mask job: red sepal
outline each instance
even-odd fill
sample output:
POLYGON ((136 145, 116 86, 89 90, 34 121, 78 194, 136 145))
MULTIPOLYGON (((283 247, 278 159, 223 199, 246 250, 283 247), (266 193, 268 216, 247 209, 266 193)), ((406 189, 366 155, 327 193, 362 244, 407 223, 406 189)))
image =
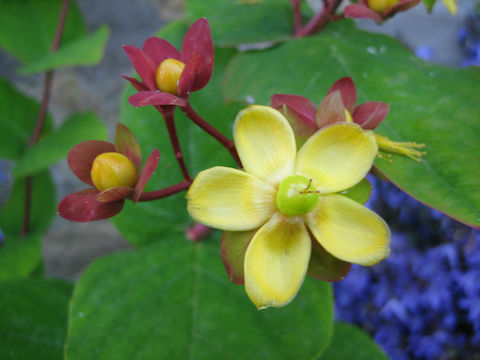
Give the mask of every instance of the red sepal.
POLYGON ((198 55, 200 61, 196 72, 195 77, 191 91, 197 91, 204 87, 209 81, 212 74, 214 63, 214 51, 211 34, 209 23, 205 18, 201 18, 194 23, 188 30, 185 36, 182 44, 181 59, 185 63, 189 62, 194 53, 198 55))
POLYGON ((135 78, 122 75, 120 76, 127 80, 134 86, 136 90, 141 91, 148 91, 149 89, 146 85, 136 79, 135 78))
POLYGON ((353 80, 349 77, 345 77, 336 81, 330 88, 327 94, 328 95, 336 91, 340 91, 345 108, 352 114, 355 108, 356 101, 357 97, 356 90, 353 80))
POLYGON ((117 152, 121 153, 130 159, 135 166, 138 172, 140 171, 142 164, 142 156, 140 147, 135 137, 127 127, 121 123, 117 123, 116 131, 115 136, 115 148, 117 152))
POLYGON ((246 252, 249 244, 256 232, 256 230, 251 231, 235 232, 226 231, 222 233, 220 248, 221 258, 228 276, 233 283, 240 285, 244 285, 244 261, 246 252))
POLYGON ((58 214, 63 217, 69 220, 79 222, 86 222, 100 220, 109 218, 119 213, 123 206, 124 202, 123 200, 114 202, 105 203, 97 201, 96 197, 99 193, 99 191, 95 189, 86 189, 66 196, 60 203, 58 207, 58 214))
POLYGON ((315 121, 316 113, 316 106, 312 101, 305 97, 297 95, 289 94, 274 94, 271 98, 271 106, 276 109, 282 111, 283 105, 287 106, 288 109, 292 112, 307 126, 317 128, 316 119, 315 121))
POLYGON ((363 18, 370 19, 374 20, 378 22, 382 22, 384 19, 381 15, 372 10, 366 6, 359 4, 350 4, 345 8, 344 13, 346 18, 363 18))
POLYGON ((317 111, 316 120, 317 124, 320 129, 331 124, 346 121, 345 108, 340 91, 335 91, 324 98, 320 104, 317 111))
POLYGON ((155 78, 155 74, 157 67, 155 63, 151 57, 147 53, 140 49, 133 46, 128 45, 124 45, 123 47, 127 55, 130 59, 137 73, 140 77, 145 85, 152 90, 157 88, 155 78))
POLYGON ((352 115, 355 123, 359 124, 362 128, 372 130, 376 129, 385 118, 388 115, 390 107, 387 103, 379 102, 368 102, 358 105, 352 115))
POLYGON ((149 156, 145 163, 145 164, 137 182, 136 186, 135 186, 132 199, 135 204, 140 198, 144 188, 146 184, 157 167, 159 162, 160 154, 158 149, 155 149, 149 156))
POLYGON ((181 60, 181 54, 172 44, 165 40, 157 37, 150 37, 143 43, 143 51, 147 53, 153 60, 156 64, 157 68, 165 59, 172 58, 177 60, 181 60))
POLYGON ((195 84, 196 75, 201 64, 201 60, 199 54, 193 54, 189 60, 185 65, 185 66, 178 83, 178 93, 181 98, 187 98, 189 94, 193 91, 195 84))
POLYGON ((115 146, 112 144, 104 141, 96 140, 88 140, 90 141, 85 141, 78 144, 70 150, 67 159, 69 166, 72 171, 80 180, 89 185, 94 186, 90 174, 93 161, 99 155, 106 152, 115 152, 115 146))
POLYGON ((103 203, 115 202, 116 201, 123 200, 130 197, 131 196, 133 192, 133 188, 125 186, 117 186, 119 187, 114 187, 103 191, 99 193, 96 197, 96 200, 103 203))
POLYGON ((137 93, 133 95, 128 98, 128 102, 132 105, 136 107, 146 106, 151 105, 170 105, 185 106, 185 100, 181 98, 174 95, 156 90, 150 91, 142 91, 137 93))

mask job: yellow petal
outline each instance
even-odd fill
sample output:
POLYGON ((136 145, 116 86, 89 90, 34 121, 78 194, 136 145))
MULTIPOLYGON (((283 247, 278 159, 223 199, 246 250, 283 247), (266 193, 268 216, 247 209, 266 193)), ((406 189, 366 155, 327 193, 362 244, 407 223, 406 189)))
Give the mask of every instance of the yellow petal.
POLYGON ((341 191, 350 188, 363 179, 373 164, 378 148, 372 132, 362 130, 357 124, 343 123, 326 127, 314 134, 303 146, 297 154, 296 173, 313 179, 316 189, 321 193, 331 193, 341 191))
POLYGON ((187 200, 187 209, 193 219, 208 226, 224 230, 235 231, 242 231, 251 230, 259 227, 271 217, 275 210, 275 187, 243 171, 225 167, 215 167, 199 173, 192 184, 186 196, 187 200))
POLYGON ((279 307, 288 304, 296 295, 303 281, 308 267, 311 251, 311 240, 302 219, 298 217, 287 217, 277 212, 254 236, 246 252, 244 265, 245 287, 248 295, 257 308, 262 309, 270 306, 279 307))
POLYGON ((456 0, 442 0, 444 4, 450 12, 452 14, 456 14, 457 10, 456 0))
POLYGON ((234 138, 235 144, 244 168, 248 172, 260 178, 273 184, 278 184, 285 176, 292 175, 296 152, 295 138, 292 130, 288 122, 280 112, 270 107, 254 105, 243 110, 238 114, 234 124, 234 138))
POLYGON ((362 265, 373 265, 389 255, 390 231, 386 223, 376 213, 343 195, 321 195, 316 209, 304 217, 313 235, 324 248, 334 256, 341 260, 362 265))

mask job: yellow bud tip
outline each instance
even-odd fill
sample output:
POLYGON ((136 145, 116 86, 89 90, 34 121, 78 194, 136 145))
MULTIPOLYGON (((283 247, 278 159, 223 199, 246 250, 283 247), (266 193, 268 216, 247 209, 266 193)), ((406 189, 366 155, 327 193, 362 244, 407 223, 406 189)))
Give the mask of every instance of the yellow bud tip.
POLYGON ((378 13, 382 13, 386 10, 401 0, 368 0, 368 4, 369 8, 378 13))
POLYGON ((346 108, 345 110, 345 117, 347 122, 354 123, 353 117, 352 116, 348 110, 346 108))
POLYGON ((93 183, 98 190, 103 191, 114 187, 123 186, 134 187, 137 182, 138 178, 137 170, 129 158, 122 154, 114 152, 106 152, 108 153, 103 153, 97 156, 93 162, 91 170, 91 179, 93 183))
POLYGON ((185 66, 184 62, 174 59, 170 58, 165 60, 161 63, 157 69, 155 79, 159 90, 165 92, 178 96, 178 83, 185 66))
MULTIPOLYGON (((416 161, 420 161, 422 156, 426 154, 426 152, 420 151, 418 149, 424 148, 426 144, 420 144, 413 142, 396 142, 389 139, 387 137, 376 134, 374 134, 379 150, 387 152, 394 153, 406 156, 416 161)), ((378 158, 383 158, 380 154, 378 158)))

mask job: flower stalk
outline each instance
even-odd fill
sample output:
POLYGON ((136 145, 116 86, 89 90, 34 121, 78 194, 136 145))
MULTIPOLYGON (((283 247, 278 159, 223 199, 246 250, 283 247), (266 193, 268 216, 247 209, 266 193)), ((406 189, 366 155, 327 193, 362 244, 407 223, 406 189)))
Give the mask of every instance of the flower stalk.
MULTIPOLYGON (((43 90, 42 100, 34 131, 30 139, 28 144, 30 147, 36 144, 43 128, 45 122, 48 106, 50 100, 52 88, 54 71, 50 70, 46 72, 43 90)), ((25 202, 23 222, 21 231, 22 236, 26 236, 29 232, 30 217, 31 211, 31 201, 33 189, 32 188, 32 177, 27 175, 25 183, 25 202)), ((60 44, 68 12, 70 0, 64 0, 62 6, 54 40, 52 44, 51 51, 53 53, 57 51, 60 44)))
MULTIPOLYGON (((328 24, 328 22, 335 18, 334 14, 337 9, 342 1, 343 0, 324 0, 324 7, 316 13, 304 27, 295 28, 294 37, 302 37, 314 34, 320 30, 328 24)), ((301 17, 299 6, 296 7, 292 1, 294 8, 294 12, 298 12, 299 16, 301 17)))
POLYGON ((185 115, 189 118, 198 126, 214 138, 224 146, 228 150, 239 167, 241 168, 242 164, 238 155, 235 145, 233 141, 229 139, 221 133, 214 127, 198 115, 188 102, 187 102, 186 106, 181 108, 185 115))

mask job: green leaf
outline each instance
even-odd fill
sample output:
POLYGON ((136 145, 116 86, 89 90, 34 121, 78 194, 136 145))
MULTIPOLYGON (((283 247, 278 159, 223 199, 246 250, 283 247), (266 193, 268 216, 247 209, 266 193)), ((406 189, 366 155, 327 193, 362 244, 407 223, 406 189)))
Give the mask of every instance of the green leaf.
MULTIPOLYGON (((48 171, 44 171, 32 177, 32 186, 31 209, 29 227, 29 233, 35 233, 39 234, 45 231, 49 226, 56 212, 56 203, 55 186, 48 171)), ((26 183, 25 179, 15 180, 11 193, 7 202, 0 212, 0 227, 6 236, 6 244, 10 241, 10 237, 15 238, 20 238, 24 216, 25 203, 26 183)))
MULTIPOLYGON (((63 0, 1 0, 0 6, 0 46, 8 52, 12 54, 25 63, 34 62, 42 58, 50 52, 55 35, 60 15, 63 0)), ((77 39, 84 37, 87 33, 85 23, 79 10, 75 2, 71 1, 67 14, 67 18, 61 42, 62 47, 77 39)))
MULTIPOLYGON (((34 130, 40 108, 39 104, 16 89, 11 83, 4 79, 0 78, 0 158, 17 159, 21 157, 28 147, 28 142, 34 130)), ((45 135, 52 127, 52 121, 48 114, 42 134, 45 135)))
POLYGON ((293 30, 293 12, 289 1, 279 0, 250 1, 248 0, 215 0, 211 1, 197 0, 187 0, 185 4, 185 9, 187 20, 192 23, 201 17, 207 17, 212 29, 212 37, 215 45, 223 47, 232 47, 242 44, 265 42, 272 42, 284 41, 291 37, 293 30))
POLYGON ((47 136, 34 146, 28 149, 25 154, 19 161, 13 172, 17 178, 36 173, 49 167, 49 166, 66 157, 71 148, 82 141, 89 140, 106 140, 108 136, 106 128, 103 122, 94 113, 88 112, 86 113, 76 114, 67 119, 58 131, 47 136))
POLYGON ((428 12, 431 12, 435 3, 436 3, 436 0, 422 0, 424 5, 427 9, 428 12))
POLYGON ((92 35, 80 38, 62 46, 54 53, 49 53, 36 61, 28 64, 19 69, 19 72, 23 74, 29 74, 46 71, 62 67, 71 66, 85 66, 98 64, 102 58, 104 53, 104 49, 109 36, 109 30, 107 26, 102 26, 92 35))
POLYGON ((59 360, 63 359, 63 346, 66 335, 68 307, 72 286, 64 281, 49 279, 27 279, 0 283, 0 332, 0 358, 12 360, 59 360))
MULTIPOLYGON (((155 201, 133 204, 128 200, 122 212, 113 219, 114 223, 130 243, 138 246, 168 235, 183 236, 184 231, 193 223, 186 211, 185 193, 180 193, 170 197, 155 201)), ((167 131, 162 116, 151 106, 139 108, 135 108, 127 102, 127 98, 136 92, 131 85, 127 85, 121 104, 121 121, 131 130, 138 140, 145 160, 149 153, 157 147, 160 151, 160 163, 155 173, 147 184, 146 191, 155 190, 181 182, 183 178, 173 153, 167 131)), ((234 118, 243 105, 236 103, 225 104, 222 99, 221 92, 221 81, 224 69, 227 63, 236 52, 231 49, 216 49, 215 66, 213 76, 209 84, 199 92, 192 93, 190 98, 193 108, 207 121, 228 137, 232 138, 232 127, 234 118)), ((217 165, 235 166, 230 154, 218 142, 195 125, 177 109, 175 121, 185 161, 192 177, 202 170, 217 165)), ((164 33, 160 31, 159 36, 175 42, 180 42, 187 27, 178 22, 168 26, 164 33)))
POLYGON ((42 244, 40 234, 33 234, 24 238, 18 237, 7 236, 5 243, 0 249, 0 281, 19 278, 28 277, 34 274, 42 261, 42 244))
POLYGON ((284 308, 258 311, 249 300, 243 287, 230 284, 220 259, 218 240, 211 240, 195 243, 176 238, 162 240, 151 246, 134 251, 112 255, 96 260, 87 270, 78 282, 71 302, 66 353, 68 360, 145 359, 247 359, 251 358, 274 359, 290 358, 295 359, 311 359, 319 355, 328 345, 332 323, 333 311, 331 288, 329 284, 308 278, 296 298, 284 308))
POLYGON ((360 101, 384 101, 391 105, 390 114, 376 131, 395 141, 413 141, 426 144, 427 155, 419 162, 400 156, 392 155, 392 163, 378 158, 374 164, 396 185, 422 202, 468 225, 480 228, 480 167, 474 165, 480 163, 480 124, 475 117, 480 111, 477 95, 480 78, 480 70, 476 68, 454 69, 426 63, 415 57, 398 42, 388 37, 356 30, 349 21, 345 21, 316 36, 291 41, 268 51, 239 54, 229 65, 224 82, 225 96, 230 100, 244 100, 248 98, 259 104, 268 104, 270 96, 276 93, 290 93, 306 96, 318 104, 324 96, 332 83, 343 76, 352 76, 356 85, 360 101))
POLYGON ((358 360, 388 360, 387 356, 369 336, 369 335, 355 326, 344 323, 338 322, 334 324, 334 329, 332 339, 329 346, 320 358, 322 360, 337 360, 341 359, 358 360))
POLYGON ((365 178, 364 179, 354 186, 353 187, 341 192, 341 194, 346 196, 359 203, 364 204, 367 202, 370 197, 372 190, 372 186, 370 182, 365 178))

